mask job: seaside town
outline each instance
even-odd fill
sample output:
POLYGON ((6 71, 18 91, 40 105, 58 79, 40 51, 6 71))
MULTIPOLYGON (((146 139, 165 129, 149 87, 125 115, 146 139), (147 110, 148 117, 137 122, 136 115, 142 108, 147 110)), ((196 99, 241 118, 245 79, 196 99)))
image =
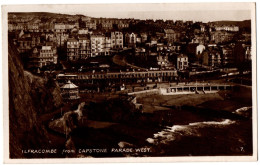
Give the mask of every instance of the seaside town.
MULTIPOLYGON (((209 151, 204 147, 209 145, 213 148, 219 143, 218 138, 225 141, 222 136, 226 130, 234 130, 232 136, 245 141, 229 140, 233 142, 225 146, 229 149, 212 149, 210 154, 217 155, 246 155, 252 153, 252 149, 250 135, 251 116, 241 117, 241 112, 235 110, 245 107, 243 112, 252 108, 251 88, 252 84, 252 65, 251 20, 237 21, 222 21, 206 22, 160 19, 108 18, 97 18, 79 14, 75 15, 53 13, 37 12, 35 13, 8 13, 8 38, 10 54, 17 54, 9 57, 9 69, 10 96, 16 98, 15 89, 21 87, 19 75, 15 69, 16 57, 20 60, 24 72, 25 92, 29 89, 30 96, 23 98, 31 100, 33 106, 37 111, 37 119, 47 131, 51 140, 47 142, 53 147, 62 150, 67 149, 66 157, 83 157, 88 155, 77 155, 74 151, 80 148, 99 147, 103 148, 148 147, 151 156, 192 155, 208 155, 209 151), (192 128, 200 122, 204 125, 209 121, 208 125, 212 124, 212 120, 216 121, 217 125, 221 125, 221 133, 217 135, 210 131, 211 126, 207 126, 209 133, 195 140, 201 147, 199 151, 195 150, 193 145, 186 142, 170 143, 181 150, 164 147, 169 141, 166 136, 168 125, 181 124, 193 130, 205 128, 201 127, 192 128), (238 127, 233 128, 233 120, 241 120, 247 124, 241 123, 247 132, 234 132, 238 127), (208 136, 213 138, 213 142, 203 141, 208 136), (181 144, 191 146, 184 149, 181 144), (164 130, 164 134, 160 133, 159 129, 164 130), (239 151, 242 145, 244 152, 239 151), (203 108, 211 110, 205 112, 203 108), (101 139, 108 138, 107 142, 101 139), (164 149, 166 152, 158 152, 164 149), (84 141, 78 139, 89 139, 84 141), (226 129, 223 125, 228 125, 226 129)), ((90 155, 96 157, 119 156, 130 156, 124 153, 106 153, 106 155, 90 155)), ((182 133, 183 136, 198 138, 196 133, 182 133)), ((37 155, 21 155, 16 157, 37 157, 37 155)), ((182 126, 175 130, 168 130, 172 137, 173 132, 182 128, 182 126)), ((14 105, 21 103, 14 99, 14 105)), ((64 157, 64 155, 56 155, 56 157, 64 157)), ((131 156, 138 156, 135 152, 131 156)), ((14 138, 19 135, 13 134, 14 138)))
MULTIPOLYGON (((210 77, 218 79, 219 73, 233 74, 237 74, 251 70, 251 37, 250 20, 238 23, 230 21, 222 22, 211 22, 205 23, 192 21, 152 19, 142 20, 136 19, 96 18, 80 15, 68 15, 47 13, 29 14, 15 14, 9 13, 8 26, 9 36, 13 36, 13 41, 17 47, 24 62, 25 68, 35 73, 54 73, 60 84, 71 83, 60 88, 73 88, 79 85, 82 90, 102 91, 114 89, 117 90, 123 89, 127 84, 136 83, 144 86, 148 83, 191 81, 195 81, 194 77, 210 77)), ((80 98, 76 94, 75 99, 80 98)))

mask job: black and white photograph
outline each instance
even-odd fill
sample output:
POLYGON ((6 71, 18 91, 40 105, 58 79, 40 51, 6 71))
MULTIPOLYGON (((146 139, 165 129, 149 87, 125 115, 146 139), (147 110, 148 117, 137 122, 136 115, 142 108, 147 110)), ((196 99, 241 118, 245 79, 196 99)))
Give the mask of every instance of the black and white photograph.
POLYGON ((185 161, 194 158, 201 162, 205 158, 215 160, 222 157, 226 161, 232 160, 257 161, 256 58, 255 3, 234 3, 132 3, 65 5, 2 5, 3 39, 3 58, 6 86, 4 98, 4 119, 5 157, 6 162, 29 160, 30 161, 56 158, 65 162, 79 159, 85 162, 107 158, 130 158, 133 162, 138 158, 155 158, 185 161))

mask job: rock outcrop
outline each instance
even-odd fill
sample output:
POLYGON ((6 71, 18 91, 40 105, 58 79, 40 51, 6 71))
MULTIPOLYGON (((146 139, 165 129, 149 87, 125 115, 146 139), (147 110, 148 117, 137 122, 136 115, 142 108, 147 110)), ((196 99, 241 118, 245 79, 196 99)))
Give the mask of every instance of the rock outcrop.
POLYGON ((43 125, 38 119, 39 115, 53 110, 58 107, 62 105, 62 99, 60 95, 59 87, 57 85, 54 81, 44 79, 40 77, 34 75, 24 70, 22 63, 19 57, 19 54, 15 46, 9 41, 8 54, 8 64, 9 74, 8 78, 9 82, 9 140, 10 158, 23 158, 27 156, 22 154, 22 150, 31 149, 35 149, 48 148, 49 142, 47 134, 45 129, 43 125))
POLYGON ((79 104, 77 110, 73 111, 66 112, 61 118, 55 120, 50 122, 48 125, 48 127, 54 131, 58 132, 67 136, 71 133, 73 129, 77 128, 77 126, 81 119, 83 115, 82 113, 83 109, 84 105, 85 107, 85 102, 83 102, 79 104))

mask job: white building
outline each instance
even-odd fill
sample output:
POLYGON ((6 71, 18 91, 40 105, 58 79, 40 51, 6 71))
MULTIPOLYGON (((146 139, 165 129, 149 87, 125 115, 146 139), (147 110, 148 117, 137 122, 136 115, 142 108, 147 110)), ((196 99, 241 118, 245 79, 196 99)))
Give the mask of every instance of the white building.
POLYGON ((202 53, 205 49, 205 46, 201 44, 197 46, 196 49, 196 55, 198 55, 202 53))
POLYGON ((235 32, 239 31, 239 27, 237 26, 231 26, 227 25, 225 26, 215 26, 216 31, 231 31, 235 32))
POLYGON ((90 39, 91 43, 91 54, 92 58, 94 56, 105 55, 105 36, 101 35, 91 35, 90 39))

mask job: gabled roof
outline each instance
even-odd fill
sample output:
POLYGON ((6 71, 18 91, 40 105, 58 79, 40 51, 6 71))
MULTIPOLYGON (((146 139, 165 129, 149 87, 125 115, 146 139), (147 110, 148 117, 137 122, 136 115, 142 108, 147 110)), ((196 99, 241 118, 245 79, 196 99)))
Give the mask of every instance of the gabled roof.
POLYGON ((68 38, 68 40, 66 41, 71 42, 78 42, 78 40, 74 38, 68 38))
POLYGON ((79 40, 89 40, 89 37, 86 35, 79 35, 79 40))
POLYGON ((185 54, 180 54, 176 57, 181 58, 186 58, 189 57, 185 54))

